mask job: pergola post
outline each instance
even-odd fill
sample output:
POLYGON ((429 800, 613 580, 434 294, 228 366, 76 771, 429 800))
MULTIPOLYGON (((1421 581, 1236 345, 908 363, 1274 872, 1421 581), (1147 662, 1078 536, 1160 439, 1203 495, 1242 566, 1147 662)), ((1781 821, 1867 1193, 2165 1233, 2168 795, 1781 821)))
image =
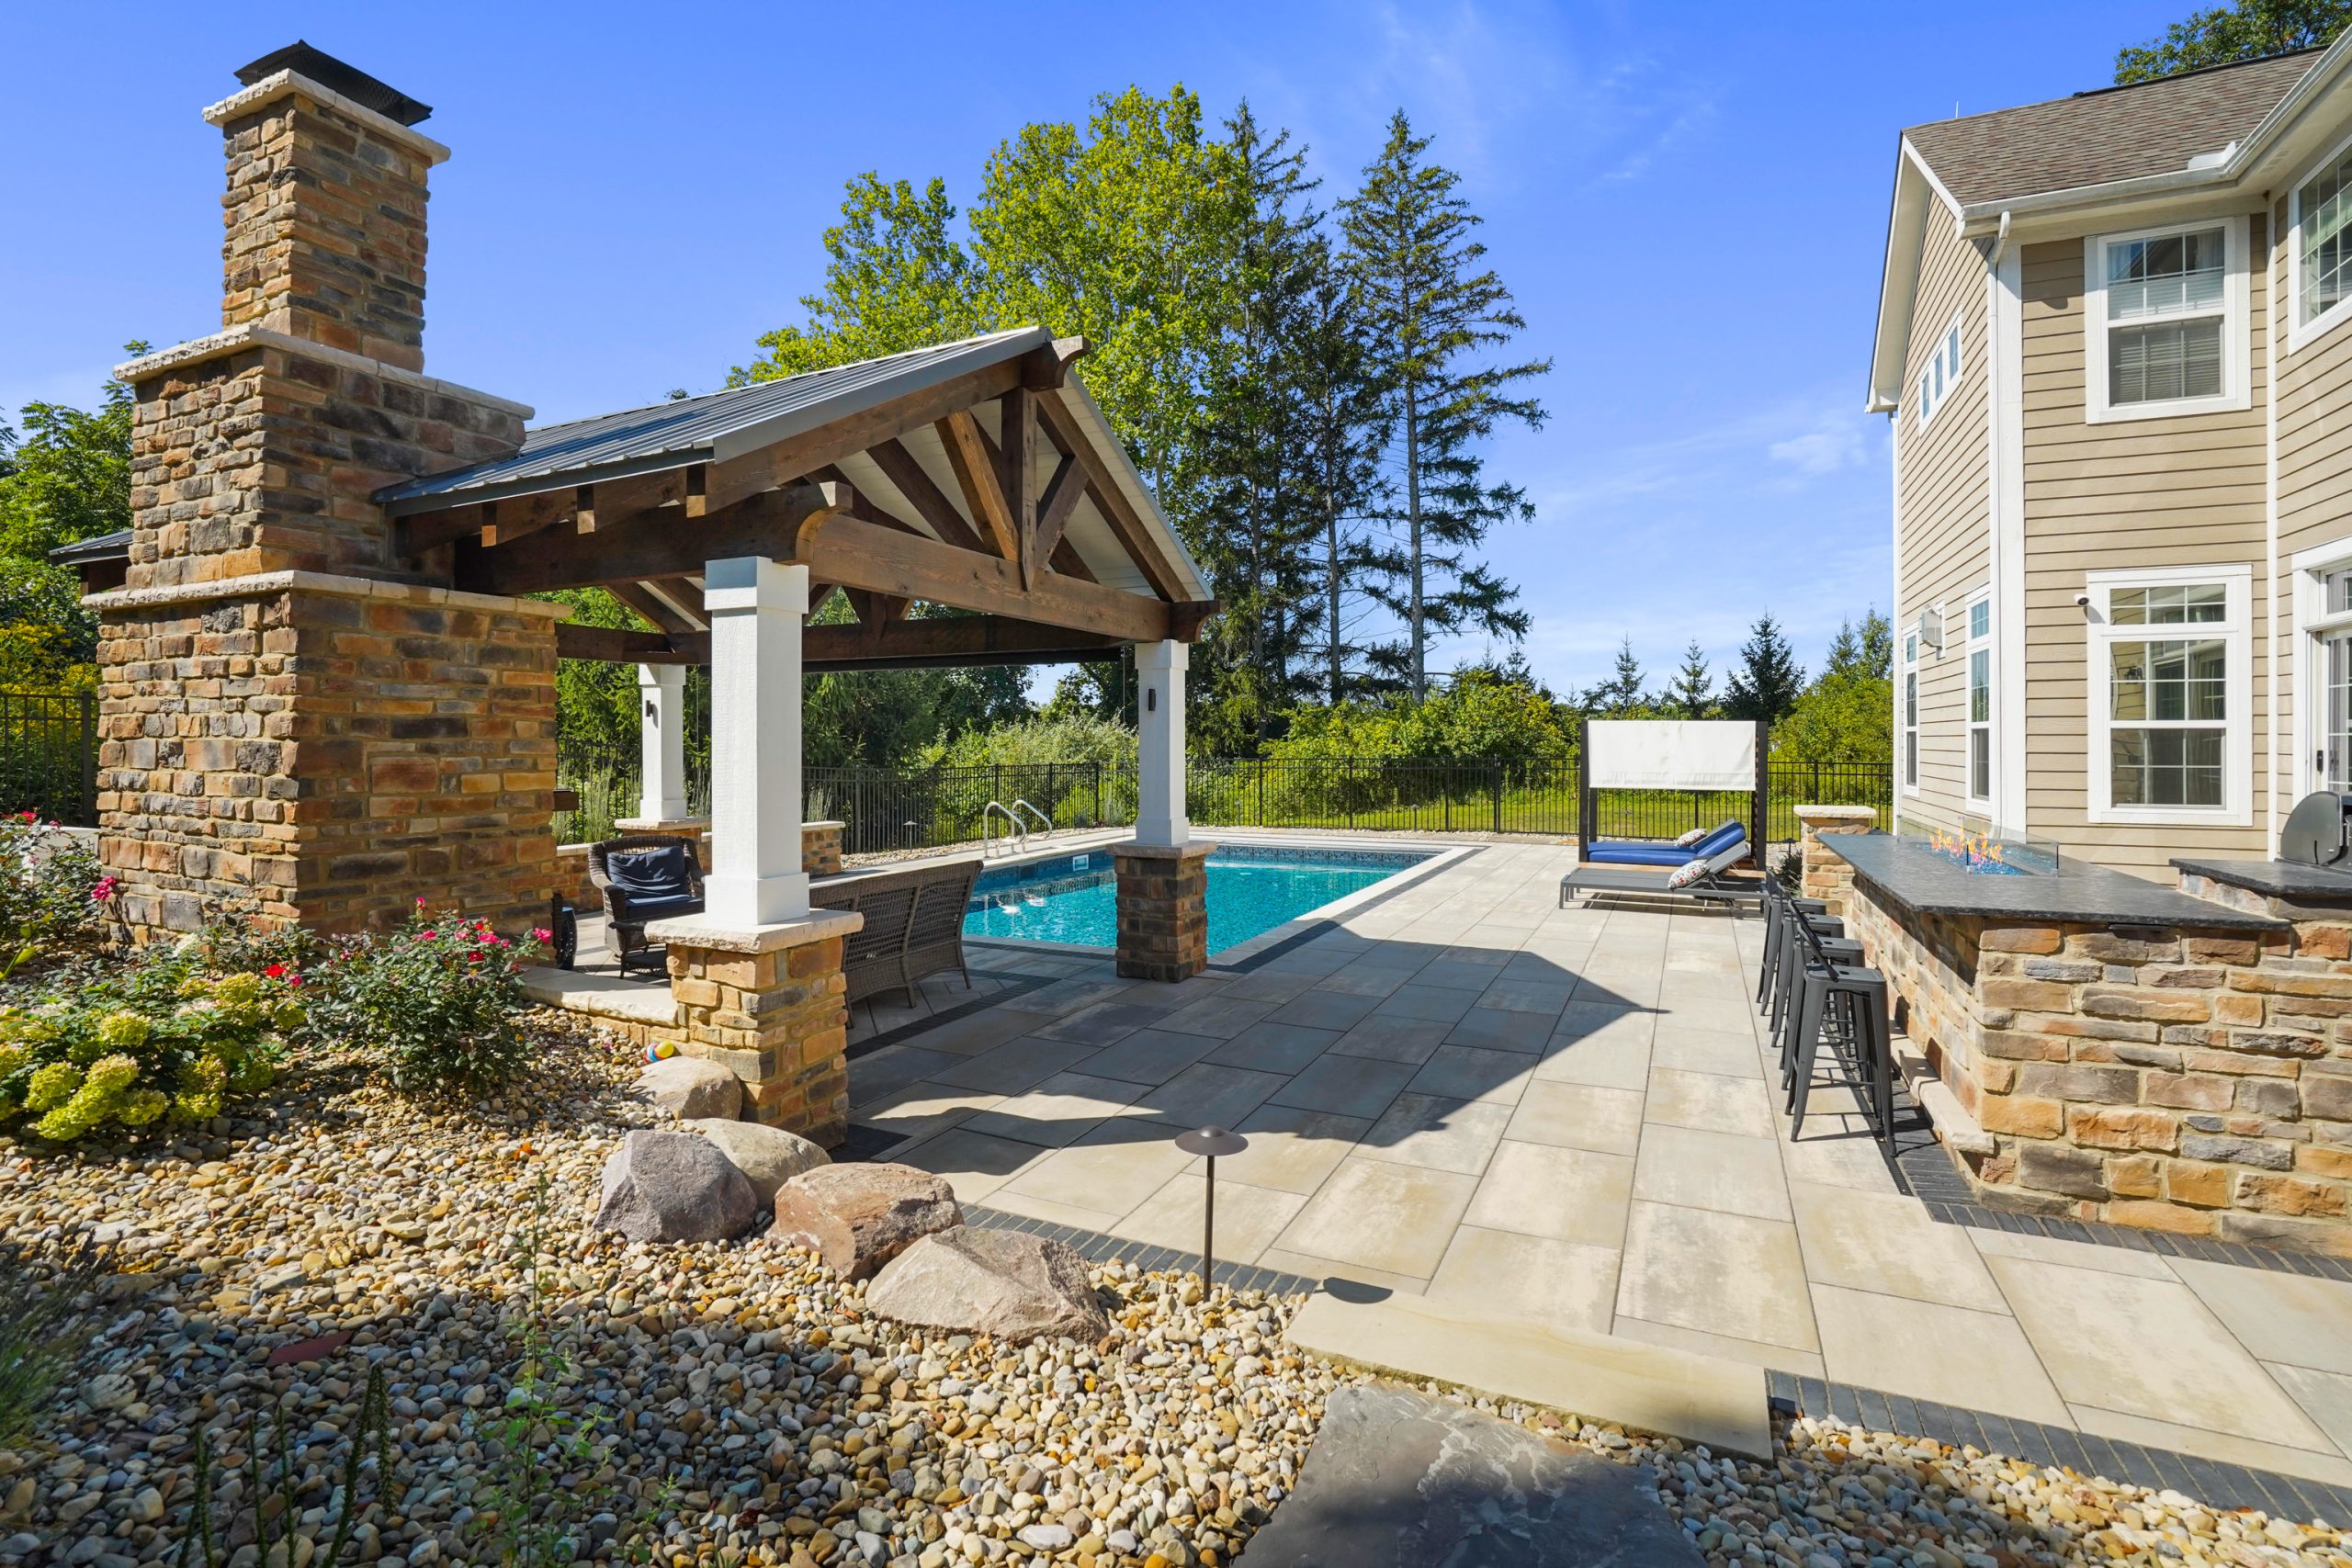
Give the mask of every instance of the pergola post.
POLYGON ((1174 982, 1187 978, 1206 967, 1205 861, 1214 845, 1190 840, 1186 798, 1185 680, 1190 645, 1173 639, 1136 645, 1138 752, 1137 818, 1134 842, 1114 847, 1117 970, 1124 976, 1174 982))
POLYGON ((688 814, 684 772, 684 666, 674 664, 638 665, 638 683, 640 694, 641 784, 639 818, 672 823, 684 819, 688 814))
POLYGON ((712 864, 707 890, 707 909, 712 921, 732 927, 764 926, 807 916, 810 881, 803 868, 801 840, 801 622, 808 608, 808 568, 760 557, 742 557, 708 562, 704 599, 712 636, 712 864))

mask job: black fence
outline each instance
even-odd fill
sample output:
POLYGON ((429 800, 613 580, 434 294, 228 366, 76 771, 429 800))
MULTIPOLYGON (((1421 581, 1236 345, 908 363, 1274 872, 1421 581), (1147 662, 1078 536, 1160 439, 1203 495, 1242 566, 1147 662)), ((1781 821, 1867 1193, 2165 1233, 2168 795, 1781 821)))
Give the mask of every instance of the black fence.
POLYGON ((96 701, 94 694, 0 694, 0 811, 31 811, 72 826, 96 825, 96 701))

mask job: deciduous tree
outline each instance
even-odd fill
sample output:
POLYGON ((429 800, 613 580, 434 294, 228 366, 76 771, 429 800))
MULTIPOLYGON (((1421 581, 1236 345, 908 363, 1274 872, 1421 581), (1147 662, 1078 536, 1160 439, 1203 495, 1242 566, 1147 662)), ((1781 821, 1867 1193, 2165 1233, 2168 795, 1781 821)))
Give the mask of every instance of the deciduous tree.
POLYGON ((2255 59, 2329 43, 2352 21, 2352 0, 2233 0, 2233 4, 2199 10, 2168 27, 2164 36, 2118 51, 2114 80, 2120 85, 2146 81, 2208 67, 2255 59))

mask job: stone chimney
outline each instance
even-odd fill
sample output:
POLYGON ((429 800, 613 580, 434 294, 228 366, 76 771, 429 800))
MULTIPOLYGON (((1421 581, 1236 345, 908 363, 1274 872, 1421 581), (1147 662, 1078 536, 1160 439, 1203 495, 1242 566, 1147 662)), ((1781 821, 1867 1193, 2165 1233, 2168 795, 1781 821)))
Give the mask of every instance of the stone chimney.
POLYGON ((521 442, 528 407, 423 375, 426 175, 448 151, 414 129, 427 107, 300 42, 239 71, 243 89, 204 112, 227 142, 222 330, 118 368, 134 390, 131 555, 124 587, 86 600, 100 616, 100 857, 123 883, 118 908, 137 937, 185 931, 218 914, 340 931, 396 921, 418 898, 489 916, 508 931, 543 921, 553 874, 555 605, 451 591, 447 550, 406 559, 375 493, 404 479, 511 455, 521 442))

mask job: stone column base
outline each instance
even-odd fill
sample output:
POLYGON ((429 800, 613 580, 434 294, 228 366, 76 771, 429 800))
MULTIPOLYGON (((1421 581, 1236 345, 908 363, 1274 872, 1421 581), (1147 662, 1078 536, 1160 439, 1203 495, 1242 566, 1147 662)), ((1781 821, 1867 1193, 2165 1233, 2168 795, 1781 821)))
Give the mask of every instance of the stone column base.
POLYGON ((745 1117, 801 1134, 830 1149, 846 1137, 849 1105, 843 953, 845 937, 863 927, 862 914, 820 910, 801 919, 752 929, 723 929, 702 916, 651 923, 647 936, 664 944, 684 1051, 729 1067, 744 1082, 745 1117))
POLYGON ((1182 981, 1206 968, 1205 860, 1216 845, 1195 840, 1177 848, 1125 843, 1114 846, 1116 884, 1116 970, 1121 976, 1167 982, 1182 981))
POLYGON ((1824 834, 1867 832, 1876 828, 1876 809, 1864 806, 1799 805, 1793 812, 1801 826, 1803 870, 1802 896, 1824 901, 1832 915, 1847 914, 1853 881, 1851 867, 1842 858, 1825 851, 1820 840, 1824 834))
POLYGON ((838 874, 842 869, 842 843, 845 823, 838 820, 804 821, 802 831, 803 872, 811 876, 838 874))

